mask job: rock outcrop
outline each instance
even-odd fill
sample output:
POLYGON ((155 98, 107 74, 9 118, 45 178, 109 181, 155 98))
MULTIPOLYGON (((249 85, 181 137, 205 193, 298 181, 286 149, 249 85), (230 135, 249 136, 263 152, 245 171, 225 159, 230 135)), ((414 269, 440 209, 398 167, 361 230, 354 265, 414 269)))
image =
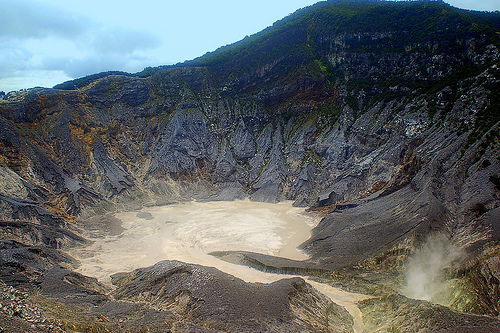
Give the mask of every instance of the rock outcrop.
POLYGON ((188 318, 199 327, 207 328, 213 331, 290 332, 314 332, 318 331, 341 332, 351 332, 352 319, 345 309, 333 303, 299 278, 281 280, 271 284, 248 283, 214 269, 172 261, 162 261, 151 267, 136 270, 130 273, 113 275, 113 282, 118 288, 112 293, 115 298, 121 300, 144 301, 150 302, 160 309, 171 311, 181 318, 188 318))

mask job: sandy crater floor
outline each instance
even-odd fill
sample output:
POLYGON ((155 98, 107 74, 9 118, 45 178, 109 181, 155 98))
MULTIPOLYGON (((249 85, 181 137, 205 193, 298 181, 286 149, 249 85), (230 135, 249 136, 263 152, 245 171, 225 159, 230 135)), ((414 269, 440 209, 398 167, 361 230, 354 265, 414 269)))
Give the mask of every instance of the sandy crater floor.
POLYGON ((207 254, 214 251, 249 251, 298 260, 308 259, 307 255, 296 248, 310 237, 310 230, 318 223, 313 215, 306 213, 304 209, 293 207, 291 202, 283 202, 276 204, 246 201, 233 201, 231 202, 191 202, 146 208, 139 212, 127 212, 114 214, 122 222, 122 226, 125 230, 119 235, 102 238, 90 238, 94 243, 87 247, 74 250, 70 253, 80 260, 82 264, 78 271, 83 274, 96 277, 103 282, 108 283, 112 274, 152 265, 161 260, 177 260, 189 263, 211 266, 249 282, 269 283, 286 277, 281 275, 263 273, 250 268, 226 262, 207 254))

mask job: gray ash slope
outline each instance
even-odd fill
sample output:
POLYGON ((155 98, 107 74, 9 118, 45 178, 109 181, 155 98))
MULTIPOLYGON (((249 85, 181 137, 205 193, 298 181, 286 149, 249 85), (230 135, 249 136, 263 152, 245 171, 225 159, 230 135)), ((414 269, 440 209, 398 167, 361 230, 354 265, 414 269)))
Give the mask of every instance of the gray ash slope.
MULTIPOLYGON (((59 279, 64 275, 50 275, 51 268, 70 271, 71 264, 55 253, 62 248, 87 242, 78 233, 83 228, 113 229, 111 219, 97 217, 113 209, 132 209, 182 200, 231 200, 241 198, 270 202, 293 199, 296 205, 316 209, 326 214, 303 247, 313 256, 307 265, 324 269, 355 269, 365 272, 401 273, 407 259, 433 231, 443 234, 467 252, 461 263, 447 272, 447 277, 461 286, 449 302, 454 309, 480 314, 498 315, 500 295, 499 275, 500 201, 500 101, 500 14, 459 10, 440 1, 417 1, 398 3, 372 1, 328 1, 302 9, 257 34, 182 65, 148 68, 139 74, 96 75, 61 84, 54 89, 37 88, 7 94, 0 102, 0 208, 1 237, 8 243, 2 249, 2 279, 13 285, 43 288, 44 275, 59 279), (18 258, 11 253, 30 253, 18 258), (33 254, 41 259, 28 260, 33 254)), ((111 302, 105 292, 85 277, 78 276, 78 285, 99 298, 84 303, 111 302)), ((145 317, 163 316, 144 309, 145 317)))

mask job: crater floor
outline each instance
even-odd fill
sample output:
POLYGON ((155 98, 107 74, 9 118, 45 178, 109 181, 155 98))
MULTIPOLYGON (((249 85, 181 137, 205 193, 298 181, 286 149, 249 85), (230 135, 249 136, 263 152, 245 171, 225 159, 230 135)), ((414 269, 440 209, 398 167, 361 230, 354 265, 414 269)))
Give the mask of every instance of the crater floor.
POLYGON ((120 234, 101 237, 88 237, 93 243, 89 246, 72 250, 71 254, 82 263, 78 270, 82 274, 96 277, 103 282, 109 282, 109 276, 115 273, 132 270, 152 265, 163 260, 177 260, 188 263, 215 267, 222 271, 249 282, 269 283, 283 278, 283 275, 268 274, 246 267, 229 263, 208 254, 215 251, 248 251, 297 260, 309 259, 306 254, 296 248, 310 237, 310 231, 317 222, 316 218, 301 208, 292 207, 292 202, 283 202, 276 204, 238 200, 229 202, 218 201, 214 202, 190 202, 145 208, 139 212, 125 212, 114 214, 122 223, 123 230, 120 234))

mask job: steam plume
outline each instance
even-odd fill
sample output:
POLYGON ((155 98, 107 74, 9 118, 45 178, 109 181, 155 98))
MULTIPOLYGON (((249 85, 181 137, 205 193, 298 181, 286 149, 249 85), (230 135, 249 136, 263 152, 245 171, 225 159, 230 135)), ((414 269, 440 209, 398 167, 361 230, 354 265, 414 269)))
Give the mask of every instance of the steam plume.
POLYGON ((438 297, 439 294, 443 292, 445 285, 443 278, 443 273, 444 269, 450 267, 460 258, 464 255, 464 250, 457 246, 447 237, 443 234, 433 234, 428 238, 426 243, 414 253, 407 264, 406 277, 406 283, 404 287, 404 291, 406 295, 413 298, 431 301, 438 297))

